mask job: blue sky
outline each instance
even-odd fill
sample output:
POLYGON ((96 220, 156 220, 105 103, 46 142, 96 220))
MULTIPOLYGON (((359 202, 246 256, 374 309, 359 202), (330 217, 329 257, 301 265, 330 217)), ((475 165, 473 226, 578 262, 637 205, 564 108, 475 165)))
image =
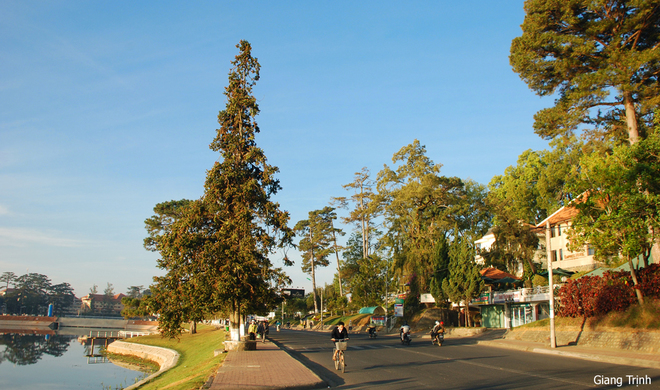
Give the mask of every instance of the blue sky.
MULTIPOLYGON (((271 164, 279 167, 282 190, 275 199, 291 214, 291 225, 307 216, 308 211, 325 207, 333 196, 351 195, 340 186, 352 181, 355 173, 368 166, 374 177, 400 148, 418 139, 445 175, 472 179, 484 184, 514 163, 524 149, 545 149, 548 144, 532 132, 533 114, 553 101, 535 96, 511 69, 508 59, 511 40, 521 34, 520 26, 524 18, 523 1, 372 1, 348 2, 238 1, 160 2, 0 1, 0 271, 47 274, 53 283, 70 282, 78 296, 86 295, 94 283, 102 290, 111 282, 118 293, 133 285, 148 286, 161 271, 156 268, 157 255, 143 249, 144 222, 157 202, 202 196, 205 173, 219 157, 207 147, 216 133, 218 112, 225 106, 224 86, 239 40, 249 40, 262 67, 261 78, 254 91, 260 105, 258 145, 263 148, 271 164)), ((298 262, 287 270, 295 287, 312 288, 298 262)), ((318 270, 318 283, 331 282, 335 266, 318 270)), ((272 256, 277 265, 282 254, 272 256)))

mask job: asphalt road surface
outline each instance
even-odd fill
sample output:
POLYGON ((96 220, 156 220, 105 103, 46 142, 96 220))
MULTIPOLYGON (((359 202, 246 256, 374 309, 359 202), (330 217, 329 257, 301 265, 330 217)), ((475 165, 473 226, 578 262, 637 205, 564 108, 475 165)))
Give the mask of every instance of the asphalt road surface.
POLYGON ((478 345, 476 337, 447 339, 442 347, 432 345, 430 339, 414 338, 410 345, 402 345, 396 335, 385 335, 380 332, 376 339, 369 339, 367 333, 349 334, 349 346, 345 356, 347 365, 345 374, 335 370, 332 358, 333 344, 330 340, 330 333, 283 330, 279 332, 270 332, 270 338, 313 371, 332 388, 347 389, 570 389, 594 388, 607 389, 634 387, 640 389, 660 389, 660 370, 595 362, 572 358, 496 348, 478 345), (641 383, 652 383, 638 385, 628 383, 636 379, 641 383))

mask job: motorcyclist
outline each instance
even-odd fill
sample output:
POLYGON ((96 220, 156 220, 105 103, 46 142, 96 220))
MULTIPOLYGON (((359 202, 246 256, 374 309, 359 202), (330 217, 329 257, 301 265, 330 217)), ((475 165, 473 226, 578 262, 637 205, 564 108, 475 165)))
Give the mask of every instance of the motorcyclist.
POLYGON ((431 331, 431 337, 432 341, 438 334, 444 334, 445 332, 444 322, 440 321, 435 321, 435 324, 432 330, 431 331))
POLYGON ((376 333, 376 326, 374 325, 369 325, 369 327, 367 329, 368 332, 371 337, 376 333))
POLYGON ((410 326, 406 323, 408 322, 404 322, 400 329, 400 337, 403 342, 404 340, 405 335, 410 333, 410 326))

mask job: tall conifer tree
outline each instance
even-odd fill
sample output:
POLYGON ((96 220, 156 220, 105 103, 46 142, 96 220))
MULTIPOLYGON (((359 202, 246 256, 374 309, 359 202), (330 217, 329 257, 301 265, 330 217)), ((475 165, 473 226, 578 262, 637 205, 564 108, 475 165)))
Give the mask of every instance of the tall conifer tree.
MULTIPOLYGON (((251 44, 242 40, 237 47, 241 51, 232 63, 233 67, 229 74, 229 85, 224 89, 228 105, 218 114, 219 129, 209 148, 220 153, 221 158, 207 173, 204 196, 199 200, 192 202, 184 209, 182 214, 159 239, 157 246, 162 256, 158 266, 167 270, 167 275, 156 279, 151 302, 161 312, 161 328, 167 335, 177 335, 183 321, 200 319, 204 314, 221 310, 229 312, 232 325, 232 339, 238 340, 241 317, 248 312, 264 312, 278 300, 277 289, 290 281, 281 270, 274 268, 268 257, 276 248, 292 245, 293 232, 287 225, 290 216, 270 199, 281 189, 275 175, 279 169, 268 164, 264 152, 256 145, 255 136, 259 131, 255 118, 260 111, 251 90, 259 78, 260 64, 251 54, 251 44)), ((286 265, 292 264, 285 258, 286 265)))

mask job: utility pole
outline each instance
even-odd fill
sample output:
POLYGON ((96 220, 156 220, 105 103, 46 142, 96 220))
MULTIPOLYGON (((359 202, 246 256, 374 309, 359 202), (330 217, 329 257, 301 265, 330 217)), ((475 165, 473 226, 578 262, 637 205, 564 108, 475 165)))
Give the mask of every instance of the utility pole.
POLYGON ((553 274, 552 263, 551 240, 551 229, 550 222, 548 219, 546 222, 546 249, 548 265, 549 293, 549 304, 550 326, 550 338, 551 348, 556 348, 555 326, 554 317, 554 297, 553 274))

